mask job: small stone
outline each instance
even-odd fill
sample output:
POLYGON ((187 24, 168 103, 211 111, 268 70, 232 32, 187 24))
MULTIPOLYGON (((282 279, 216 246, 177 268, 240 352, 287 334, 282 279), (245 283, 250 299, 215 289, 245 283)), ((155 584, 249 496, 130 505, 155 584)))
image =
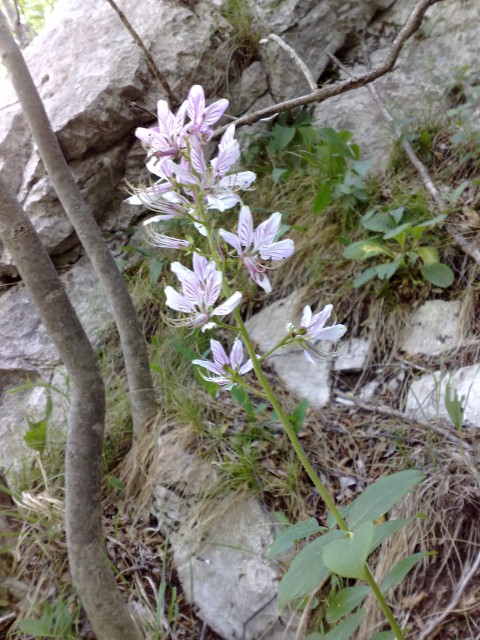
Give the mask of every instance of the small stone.
POLYGON ((464 395, 464 426, 472 425, 480 428, 480 363, 459 369, 452 373, 438 371, 425 375, 413 382, 408 392, 405 412, 422 421, 429 419, 442 418, 449 420, 448 412, 445 405, 445 399, 447 383, 451 388, 451 397, 456 391, 460 400, 464 395))
POLYGON ((334 371, 361 371, 365 366, 369 349, 369 341, 361 338, 351 338, 351 339, 341 341, 338 348, 338 355, 333 362, 333 367, 334 371))
POLYGON ((400 349, 411 355, 437 355, 459 346, 461 338, 460 301, 433 300, 425 303, 412 314, 401 338, 400 349))
MULTIPOLYGON (((302 349, 292 344, 286 346, 280 349, 267 358, 267 362, 271 365, 289 391, 300 398, 308 400, 310 405, 315 408, 322 408, 329 402, 331 393, 330 386, 330 360, 328 356, 332 343, 324 342, 321 347, 325 352, 325 358, 312 364, 305 359, 302 349)), ((271 304, 247 321, 246 326, 251 338, 259 345, 260 352, 264 353, 275 346, 287 333, 286 327, 289 322, 298 323, 300 317, 301 295, 298 291, 286 298, 271 304)))

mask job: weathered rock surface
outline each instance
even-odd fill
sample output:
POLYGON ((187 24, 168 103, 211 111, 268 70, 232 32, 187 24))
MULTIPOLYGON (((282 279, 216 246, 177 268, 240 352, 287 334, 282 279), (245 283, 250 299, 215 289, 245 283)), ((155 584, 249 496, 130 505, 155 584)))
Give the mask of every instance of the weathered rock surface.
POLYGON ((276 600, 278 581, 278 567, 265 557, 273 541, 276 528, 271 517, 253 496, 226 494, 220 500, 209 496, 217 481, 215 470, 178 444, 170 441, 168 437, 159 439, 163 462, 158 464, 160 484, 156 487, 153 513, 157 518, 161 530, 168 535, 176 567, 185 595, 194 605, 200 617, 208 626, 227 640, 255 640, 260 637, 274 640, 293 640, 297 626, 290 613, 280 616, 276 600))
MULTIPOLYGON (((157 99, 165 97, 163 90, 153 78, 142 51, 132 40, 121 21, 108 4, 91 0, 81 3, 70 0, 60 0, 42 32, 25 51, 26 59, 66 158, 70 161, 79 185, 98 219, 114 215, 114 197, 123 174, 127 149, 134 141, 133 132, 136 126, 155 119, 131 103, 155 112, 157 99)), ((119 4, 169 82, 173 94, 180 104, 192 83, 204 84, 207 95, 213 95, 218 78, 227 64, 228 52, 217 46, 229 31, 217 8, 206 2, 198 4, 194 11, 185 4, 154 0, 141 3, 125 0, 119 4)), ((70 248, 72 229, 53 193, 32 145, 29 133, 8 79, 1 84, 0 170, 15 191, 20 191, 20 199, 49 248, 54 253, 70 248)), ((139 214, 132 206, 132 220, 139 214)), ((11 274, 11 266, 5 272, 11 274)))
MULTIPOLYGON (((476 0, 456 0, 437 3, 429 9, 423 28, 416 37, 410 40, 402 51, 393 71, 375 82, 375 86, 381 92, 385 105, 397 122, 404 122, 408 117, 432 119, 446 112, 445 85, 456 67, 463 65, 476 65, 480 52, 478 36, 478 5, 476 0), (437 78, 443 78, 439 84, 437 78)), ((366 87, 333 98, 315 107, 314 112, 315 121, 322 126, 330 126, 336 129, 346 129, 354 133, 353 140, 359 144, 363 158, 372 160, 374 169, 381 170, 387 166, 394 140, 388 124, 384 121, 366 87)), ((369 26, 367 41, 372 67, 381 64, 387 55, 394 35, 405 21, 414 4, 414 0, 394 3, 390 11, 380 14, 369 26)), ((347 61, 347 66, 353 75, 359 75, 367 71, 366 63, 352 65, 347 61)), ((351 51, 350 60, 364 60, 363 51, 359 48, 351 51)), ((341 72, 343 79, 348 78, 341 72)))
MULTIPOLYGON (((312 407, 320 408, 326 405, 330 398, 330 362, 327 356, 330 347, 330 343, 322 343, 325 350, 325 357, 314 364, 307 361, 304 356, 303 351, 294 345, 286 345, 267 358, 268 365, 272 366, 287 389, 300 399, 307 399, 312 407)), ((290 322, 299 324, 300 314, 301 293, 295 292, 286 298, 266 307, 247 321, 246 325, 252 339, 258 344, 260 353, 264 353, 273 348, 287 333, 286 325, 290 322)))
POLYGON ((436 371, 431 374, 427 374, 412 383, 408 393, 405 411, 411 415, 423 421, 441 418, 449 420, 448 412, 446 407, 445 400, 448 384, 450 388, 450 397, 454 398, 455 390, 464 408, 464 426, 471 426, 480 427, 480 363, 470 366, 461 368, 451 373, 436 371))
POLYGON ((423 354, 428 355, 437 355, 454 348, 460 346, 462 335, 462 324, 460 316, 461 305, 459 301, 432 300, 425 302, 422 306, 412 313, 402 335, 400 346, 401 350, 411 355, 423 354))

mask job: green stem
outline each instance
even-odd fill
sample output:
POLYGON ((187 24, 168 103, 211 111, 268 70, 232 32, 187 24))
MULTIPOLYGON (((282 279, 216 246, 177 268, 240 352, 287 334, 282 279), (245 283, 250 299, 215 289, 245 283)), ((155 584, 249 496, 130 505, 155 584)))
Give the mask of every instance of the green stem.
POLYGON ((365 580, 371 588, 383 612, 389 623, 391 628, 395 634, 397 640, 404 640, 404 635, 395 618, 388 604, 385 599, 383 594, 376 582, 367 565, 365 563, 365 580))
MULTIPOLYGON (((264 374, 261 364, 265 357, 257 358, 254 347, 240 313, 238 308, 232 312, 248 353, 253 363, 253 368, 266 396, 280 420, 301 464, 341 530, 349 531, 348 525, 337 508, 334 501, 311 465, 289 420, 264 374)), ((394 616, 366 563, 365 566, 365 574, 366 580, 372 589, 397 639, 404 640, 404 636, 394 616)), ((210 228, 205 224, 208 241, 212 257, 219 269, 221 264, 221 259, 217 252, 210 228)), ((226 297, 230 297, 231 293, 230 288, 224 277, 223 282, 223 290, 226 297)), ((276 348, 282 345, 283 339, 276 348)))

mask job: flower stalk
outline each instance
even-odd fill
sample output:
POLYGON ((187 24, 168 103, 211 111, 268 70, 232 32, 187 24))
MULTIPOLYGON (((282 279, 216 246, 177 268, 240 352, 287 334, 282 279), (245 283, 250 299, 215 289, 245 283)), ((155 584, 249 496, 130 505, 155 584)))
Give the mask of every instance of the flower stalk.
MULTIPOLYGON (((213 135, 212 125, 220 119, 229 103, 221 100, 207 107, 202 88, 195 85, 175 116, 163 100, 158 103, 159 126, 149 130, 139 128, 137 135, 151 156, 146 165, 158 179, 152 187, 137 190, 129 200, 131 204, 143 204, 160 214, 146 221, 150 242, 165 249, 174 248, 192 252, 193 266, 192 271, 176 261, 170 267, 180 282, 181 292, 168 285, 165 290, 167 306, 186 317, 175 322, 203 331, 220 328, 227 328, 237 333, 229 354, 219 340, 210 339, 212 359, 194 359, 193 364, 201 369, 200 374, 206 381, 216 383, 221 389, 230 390, 238 385, 259 397, 268 400, 279 419, 302 466, 341 530, 347 533, 349 528, 333 499, 311 464, 288 417, 284 411, 263 371, 262 365, 278 348, 294 343, 303 349, 305 357, 312 364, 319 356, 318 341, 338 341, 348 329, 342 324, 327 324, 334 311, 330 304, 315 314, 308 305, 304 308, 299 327, 288 323, 283 337, 276 346, 262 355, 257 355, 240 311, 242 293, 232 286, 227 269, 233 260, 248 273, 251 280, 268 294, 273 289, 267 274, 273 263, 288 259, 294 252, 293 240, 278 238, 281 226, 281 213, 275 212, 255 229, 250 209, 242 203, 239 191, 249 189, 256 177, 253 172, 235 172, 231 169, 240 157, 239 144, 234 138, 235 126, 229 125, 220 142, 217 156, 207 163, 202 147, 213 135), (206 252, 196 248, 193 236, 183 239, 173 238, 151 226, 179 217, 189 220, 208 246, 206 252), (223 211, 241 205, 236 232, 216 228, 213 211, 223 211), (242 378, 253 370, 263 391, 256 390, 242 378), (226 316, 233 316, 235 327, 225 321, 226 316), (244 360, 244 347, 249 357, 244 360)), ((365 575, 397 639, 403 640, 403 634, 370 571, 365 563, 365 575)))

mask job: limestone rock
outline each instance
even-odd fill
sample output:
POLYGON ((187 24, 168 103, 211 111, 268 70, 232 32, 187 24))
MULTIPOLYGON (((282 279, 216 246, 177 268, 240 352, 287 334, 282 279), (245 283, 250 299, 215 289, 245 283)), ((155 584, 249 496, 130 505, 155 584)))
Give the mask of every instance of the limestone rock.
MULTIPOLYGON (((312 364, 305 359, 303 351, 294 345, 288 345, 272 354, 267 360, 268 364, 273 367, 287 389, 299 398, 307 399, 312 407, 320 408, 326 405, 330 398, 330 362, 327 356, 332 343, 324 342, 321 347, 325 352, 325 358, 312 364)), ((257 314, 247 321, 246 325, 251 337, 260 347, 260 353, 264 353, 275 346, 286 334, 286 326, 288 322, 298 323, 300 316, 300 309, 301 295, 297 292, 286 298, 266 307, 257 314)))
MULTIPOLYGON (((475 0, 455 0, 447 3, 438 3, 431 7, 427 13, 424 29, 408 42, 401 53, 393 71, 377 80, 375 85, 382 95, 385 104, 397 122, 401 122, 410 117, 431 119, 445 112, 444 88, 435 81, 437 76, 445 80, 457 67, 467 64, 475 65, 478 58, 478 7, 475 0)), ((335 97, 316 106, 314 112, 315 121, 320 125, 349 130, 355 134, 353 139, 360 147, 362 158, 372 160, 374 169, 384 171, 392 151, 394 139, 388 125, 382 118, 366 87, 335 97)), ((410 0, 404 2, 395 2, 390 10, 382 13, 369 27, 372 38, 371 64, 375 67, 384 61, 394 36, 406 19, 415 2, 410 0)), ((367 71, 366 66, 357 64, 349 69, 355 76, 367 71)), ((363 59, 363 54, 359 49, 357 54, 353 51, 353 58, 363 59)))
POLYGON ((426 302, 410 315, 409 321, 402 335, 400 349, 411 355, 423 354, 428 355, 437 355, 459 346, 461 337, 460 301, 431 300, 426 302))
POLYGON ((156 516, 161 531, 168 535, 177 571, 187 599, 194 604, 199 616, 213 630, 227 640, 255 640, 260 637, 266 640, 293 640, 297 625, 289 620, 291 614, 280 615, 276 602, 278 582, 278 566, 266 559, 266 555, 274 540, 275 524, 255 497, 228 493, 218 500, 209 496, 218 481, 215 469, 177 443, 174 435, 159 438, 159 483, 156 487, 152 513, 156 516))
POLYGON ((362 338, 351 338, 346 340, 342 340, 338 350, 338 354, 333 361, 333 367, 334 371, 361 371, 365 367, 368 355, 370 345, 369 340, 362 338))
MULTIPOLYGON (((319 78, 330 61, 328 54, 333 54, 344 46, 353 33, 357 33, 365 28, 377 11, 391 4, 393 0, 347 0, 340 2, 335 0, 320 2, 313 0, 283 0, 273 3, 269 0, 261 0, 254 3, 255 12, 259 28, 262 33, 274 33, 282 38, 296 53, 308 67, 315 80, 319 78)), ((311 92, 311 90, 302 72, 289 54, 274 41, 269 41, 260 52, 264 66, 268 71, 268 83, 272 94, 277 101, 287 99, 311 92)))
POLYGON ((405 410, 411 415, 423 421, 440 418, 449 419, 445 403, 445 398, 447 383, 451 388, 451 397, 455 389, 460 400, 464 395, 464 426, 472 425, 480 428, 480 363, 477 364, 461 368, 451 373, 447 373, 440 371, 425 375, 412 383, 408 393, 405 410))

